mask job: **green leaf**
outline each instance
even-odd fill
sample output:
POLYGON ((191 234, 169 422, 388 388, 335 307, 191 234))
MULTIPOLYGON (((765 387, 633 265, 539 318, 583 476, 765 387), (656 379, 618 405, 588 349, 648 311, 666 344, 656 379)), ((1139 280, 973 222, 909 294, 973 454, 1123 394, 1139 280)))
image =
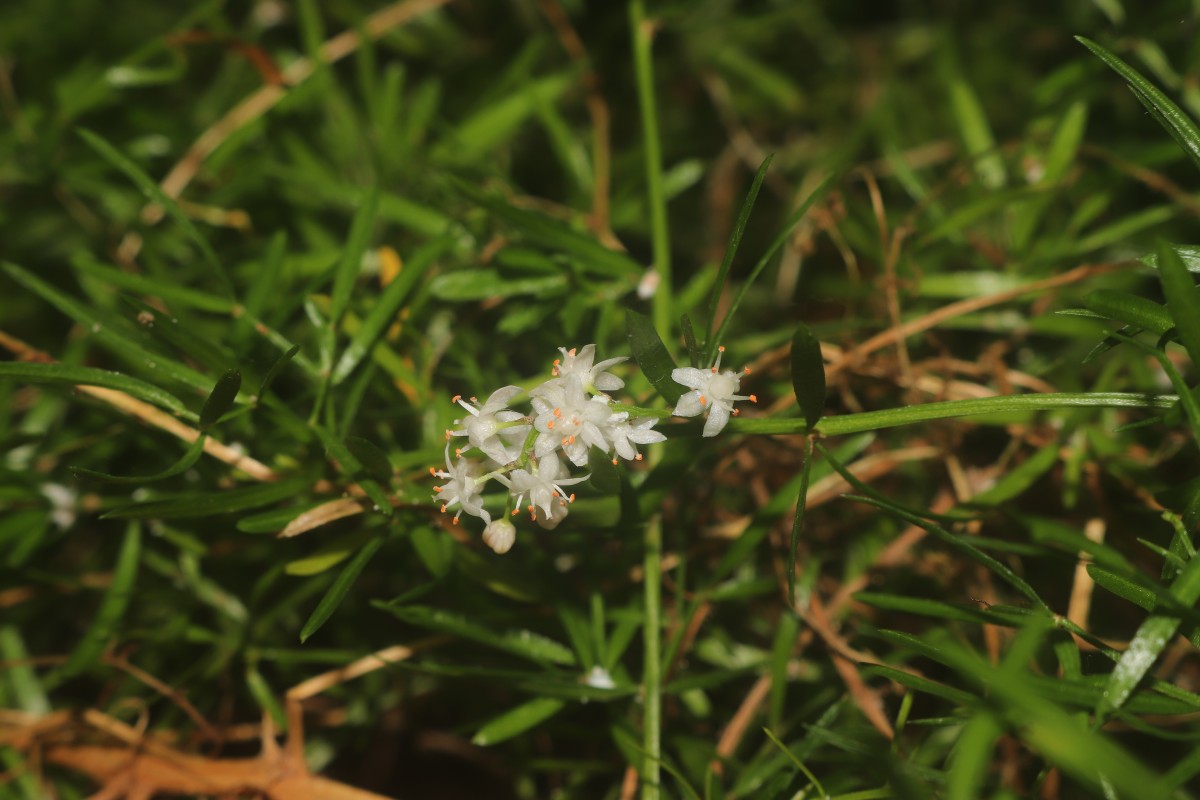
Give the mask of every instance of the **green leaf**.
POLYGON ((403 268, 400 272, 385 288, 378 300, 355 332, 333 371, 332 382, 337 386, 350 375, 375 344, 378 339, 395 319, 414 288, 424 278, 427 268, 449 247, 450 239, 440 238, 422 248, 403 268))
POLYGON ((989 772, 993 749, 1004 730, 999 721, 993 714, 981 709, 975 712, 956 739, 947 782, 945 797, 949 800, 974 800, 982 795, 983 783, 989 772))
POLYGON ((225 293, 232 299, 236 296, 230 279, 224 267, 207 241, 175 201, 164 193, 157 183, 128 158, 104 139, 90 130, 80 128, 76 132, 92 149, 122 172, 142 191, 144 195, 162 208, 183 230, 196 246, 202 257, 209 265, 225 293))
POLYGON ((531 240, 554 252, 559 252, 574 258, 584 270, 617 278, 633 279, 641 275, 645 268, 623 253, 606 248, 591 236, 578 231, 559 220, 540 213, 514 207, 501 199, 485 194, 469 184, 454 180, 455 187, 470 200, 489 211, 494 216, 510 224, 531 240))
POLYGON ((472 739, 472 744, 479 746, 490 746, 514 737, 540 724, 561 711, 566 705, 565 701, 550 697, 538 697, 510 710, 491 720, 481 727, 472 739))
MULTIPOLYGON (((1180 617, 1167 614, 1152 614, 1141 625, 1111 674, 1104 692, 1096 706, 1096 715, 1105 717, 1122 706, 1129 698, 1162 652, 1171 641, 1181 622, 1180 617)), ((1170 593, 1185 608, 1191 608, 1200 598, 1200 557, 1193 557, 1170 586, 1170 593)))
POLYGON ((284 574, 301 577, 309 577, 321 574, 344 561, 377 536, 375 532, 367 530, 354 532, 324 544, 311 554, 289 562, 284 567, 284 574))
POLYGON ((567 286, 567 277, 563 275, 515 278, 504 276, 493 270, 483 269, 471 269, 457 271, 440 275, 431 282, 430 290, 434 296, 442 300, 462 302, 475 301, 524 295, 542 296, 563 291, 567 286))
POLYGON ((211 378, 171 359, 152 353, 110 322, 108 318, 18 266, 5 262, 2 267, 13 279, 48 302, 65 315, 86 328, 93 340, 115 354, 138 366, 206 393, 211 389, 211 378))
POLYGON ((811 436, 806 435, 801 468, 801 480, 798 490, 795 513, 789 539, 787 558, 787 595, 789 608, 794 608, 795 602, 795 583, 796 579, 795 560, 800 534, 802 530, 807 506, 807 496, 812 465, 814 444, 811 436))
POLYGON ((386 454, 373 443, 361 437, 347 436, 344 443, 351 453, 374 479, 384 486, 389 485, 393 478, 393 467, 386 454))
POLYGON ((141 528, 135 521, 127 526, 121 549, 112 573, 112 578, 98 611, 82 640, 71 654, 58 676, 63 679, 75 676, 97 663, 108 643, 116 634, 117 627, 132 598, 140 558, 141 528))
POLYGON ((81 467, 70 467, 72 473, 79 477, 87 478, 107 483, 118 484, 138 485, 160 481, 184 473, 197 463, 203 453, 203 449, 206 436, 201 434, 188 448, 182 457, 171 466, 160 472, 144 476, 117 476, 81 467))
POLYGON ((288 731, 287 716, 275 693, 269 686, 253 663, 248 663, 246 669, 245 675, 247 687, 254 698, 261 708, 269 713, 278 731, 285 733, 288 731))
MULTIPOLYGON (((1092 407, 1115 408, 1170 409, 1179 399, 1177 395, 1163 395, 1143 393, 1095 392, 1091 393, 1038 393, 938 402, 836 416, 824 416, 815 428, 817 432, 830 436, 876 430, 934 420, 977 415, 1092 407)), ((738 433, 761 434, 799 434, 807 431, 807 421, 781 418, 731 419, 730 428, 738 433)))
POLYGON ((378 209, 379 193, 378 186, 372 186, 359 206, 353 220, 346 244, 342 251, 342 256, 335 271, 328 319, 331 330, 336 327, 349 302, 353 288, 361 268, 363 256, 367 249, 373 229, 378 209))
POLYGON ((671 379, 671 373, 677 366, 648 317, 630 309, 625 309, 626 324, 630 347, 630 351, 643 373, 664 400, 673 406, 684 393, 685 388, 671 379))
POLYGON ((993 486, 970 499, 969 506, 995 506, 1006 502, 1020 495, 1032 486, 1058 462, 1061 445, 1057 442, 1053 442, 1040 450, 1020 464, 1011 468, 993 486))
POLYGON ((567 647, 558 642, 527 630, 497 632, 492 627, 474 622, 461 615, 439 609, 420 606, 397 606, 376 601, 372 604, 407 623, 459 636, 543 664, 549 663, 573 667, 576 663, 573 652, 567 647))
POLYGON ((1121 291, 1101 288, 1091 292, 1083 298, 1085 306, 1092 311, 1104 317, 1161 335, 1175 326, 1171 315, 1164 306, 1147 299, 1121 291))
POLYGON ((1108 66, 1124 78, 1136 97, 1150 112, 1191 159, 1196 166, 1200 169, 1200 130, 1189 116, 1177 105, 1133 68, 1108 49, 1084 37, 1075 38, 1108 66))
POLYGON ((193 494, 120 507, 104 514, 101 518, 130 519, 179 519, 198 518, 223 514, 259 507, 293 497, 308 485, 312 480, 306 476, 296 476, 274 483, 256 484, 242 488, 201 494, 193 494))
POLYGON ((232 300, 170 282, 149 277, 142 274, 128 272, 96 262, 90 254, 83 253, 72 259, 72 266, 78 271, 95 278, 108 285, 143 295, 150 295, 180 306, 217 314, 232 314, 236 305, 232 300))
POLYGON ((186 414, 186 408, 182 401, 166 391, 144 381, 116 372, 88 367, 28 362, 0 361, 0 380, 6 379, 19 380, 35 383, 99 386, 117 390, 134 397, 182 415, 186 414))
MULTIPOLYGON (((366 472, 364 465, 354 454, 345 442, 336 441, 324 428, 318 427, 314 429, 325 446, 329 456, 336 461, 345 475, 353 477, 366 472)), ((391 500, 384 488, 373 479, 367 478, 360 481, 361 487, 375 506, 377 511, 385 516, 391 516, 393 512, 391 500)), ((387 471, 390 485, 391 469, 389 464, 387 471)), ((375 466, 379 468, 381 464, 377 462, 375 466)))
POLYGON ((267 391, 280 371, 296 356, 300 349, 300 345, 292 345, 287 351, 281 354, 274 360, 261 381, 259 388, 255 395, 255 400, 256 404, 261 403, 267 391))
POLYGON ((1158 247, 1158 270, 1168 308, 1174 321, 1176 330, 1193 364, 1200 369, 1200 297, 1195 280, 1187 270, 1174 248, 1161 240, 1158 247))
POLYGON ((840 177, 839 173, 834 172, 829 174, 805 199, 787 220, 780 232, 757 263, 747 278, 741 285, 709 346, 710 358, 716 351, 716 347, 724 340, 729 326, 749 289, 777 253, 791 237, 793 228, 803 219, 813 205, 822 199, 840 177))
MULTIPOLYGON (((1188 271, 1194 273, 1200 273, 1200 245, 1168 245, 1173 248, 1188 271)), ((1158 269, 1158 253, 1150 253, 1138 258, 1141 262, 1153 268, 1158 269)))
POLYGON ((924 529, 957 551, 986 567, 1044 611, 1051 614, 1048 606, 1025 580, 1017 575, 1013 570, 973 545, 966 539, 890 503, 871 497, 848 495, 846 499, 856 500, 882 509, 908 522, 924 529))
POLYGON ((801 412, 810 431, 816 426, 822 417, 825 403, 826 387, 824 364, 819 341, 807 326, 801 324, 797 329, 792 339, 790 362, 792 383, 801 412))
POLYGON ((199 427, 201 431, 206 431, 214 425, 229 409, 233 404, 240 390, 242 379, 240 371, 232 368, 221 375, 201 409, 199 420, 199 427))
POLYGON ((385 541, 383 536, 375 536, 367 542, 351 561, 344 567, 333 584, 325 594, 303 627, 300 633, 300 642, 304 642, 310 637, 331 617, 363 570, 385 541))
POLYGON ((973 159, 976 173, 983 184, 989 189, 1000 189, 1007 181, 1003 160, 997 149, 994 137, 980 101, 972 88, 964 79, 957 77, 950 82, 951 109, 957 122, 968 155, 973 159))
POLYGON ((763 181, 774 156, 767 156, 759 167, 751 186, 744 200, 725 251, 722 262, 715 277, 707 311, 704 333, 707 337, 705 345, 707 358, 705 362, 711 362, 715 355, 715 347, 717 343, 713 334, 716 313, 721 293, 725 286, 735 256, 763 181))

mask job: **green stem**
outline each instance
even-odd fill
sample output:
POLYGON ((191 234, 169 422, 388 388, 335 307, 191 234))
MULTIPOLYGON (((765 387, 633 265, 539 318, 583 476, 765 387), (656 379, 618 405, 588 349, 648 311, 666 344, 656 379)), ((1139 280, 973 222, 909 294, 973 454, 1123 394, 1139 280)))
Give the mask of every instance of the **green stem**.
POLYGON ((666 210, 666 201, 662 173, 662 157, 655 98, 651 52, 654 24, 646 20, 643 0, 631 0, 629 12, 632 35, 639 107, 642 120, 648 200, 652 238, 653 260, 652 268, 659 279, 653 302, 653 322, 663 341, 672 341, 672 291, 669 237, 666 210))
MULTIPOLYGON (((1171 408, 1178 400, 1178 396, 1135 393, 1102 392, 1098 393, 1035 393, 987 398, 937 402, 897 408, 827 417, 823 418, 815 427, 815 431, 828 436, 850 434, 940 419, 1005 412, 1050 410, 1081 407, 1097 407, 1157 409, 1171 408)), ((734 432, 746 434, 798 434, 806 432, 806 422, 801 419, 734 419, 729 426, 734 432)))
POLYGON ((656 514, 645 525, 644 585, 645 593, 643 697, 643 729, 642 800, 658 800, 660 795, 661 727, 661 674, 660 641, 661 565, 662 538, 661 517, 656 514))

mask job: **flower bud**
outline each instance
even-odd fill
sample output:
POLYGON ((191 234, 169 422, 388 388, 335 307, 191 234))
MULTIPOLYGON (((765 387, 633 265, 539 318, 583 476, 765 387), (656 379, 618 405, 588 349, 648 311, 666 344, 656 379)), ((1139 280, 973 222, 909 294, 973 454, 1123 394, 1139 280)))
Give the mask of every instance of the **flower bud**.
POLYGON ((500 518, 489 523, 485 528, 482 535, 483 540, 496 554, 503 554, 509 551, 515 542, 516 528, 508 519, 500 518))

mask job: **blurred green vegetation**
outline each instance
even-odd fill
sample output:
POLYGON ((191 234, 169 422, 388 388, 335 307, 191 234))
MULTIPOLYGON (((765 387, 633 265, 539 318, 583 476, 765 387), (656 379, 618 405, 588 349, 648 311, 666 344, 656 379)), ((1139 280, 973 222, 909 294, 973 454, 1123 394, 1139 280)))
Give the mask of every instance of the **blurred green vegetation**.
MULTIPOLYGON (((634 49, 626 3, 563 1, 150 3, 16 0, 0 8, 0 262, 0 387, 0 707, 42 716, 52 709, 96 709, 212 756, 256 753, 230 731, 281 709, 287 688, 400 643, 425 648, 308 701, 307 763, 335 778, 395 797, 615 798, 643 760, 643 516, 662 520, 663 796, 812 798, 811 775, 833 797, 1170 797, 1200 774, 1193 717, 1200 703, 1194 603, 1165 587, 1190 561, 1197 505, 1195 445, 1181 417, 1118 408, 1022 411, 826 439, 813 462, 793 613, 787 603, 787 544, 802 473, 803 437, 727 434, 701 441, 696 426, 661 425, 672 438, 623 484, 598 468, 567 523, 550 533, 525 524, 503 559, 481 545, 475 520, 441 525, 426 477, 459 410, 448 398, 544 381, 557 348, 596 342, 603 358, 629 354, 624 309, 667 312, 658 331, 679 364, 688 361, 678 320, 687 313, 705 347, 708 297, 756 170, 774 154, 718 307, 718 322, 796 208, 833 177, 737 308, 722 343, 762 402, 745 416, 798 419, 787 348, 802 321, 826 344, 829 415, 1023 392, 1172 392, 1156 361, 1125 345, 1083 362, 1108 332, 1092 318, 1058 315, 1100 288, 1165 300, 1146 257, 1160 238, 1192 244, 1199 207, 1193 166, 1114 73, 1072 38, 1081 34, 1112 49, 1193 115, 1200 115, 1200 3, 968 3, 648 1, 668 240, 655 230, 634 49), (1122 708, 1096 714, 1117 654, 1152 609, 1184 620, 1157 670, 1122 708), (300 513, 339 499, 355 485, 365 498, 352 515, 277 539, 300 513), (871 502, 835 499, 834 462, 854 464, 871 502), (205 455, 153 421, 168 417, 233 449, 205 455), (670 247, 671 291, 649 299, 656 238, 670 247), (72 386, 87 379, 149 404, 119 406, 72 386), (197 715, 126 668, 126 661, 187 698, 197 715), (871 340, 901 322, 929 319, 897 343, 871 340), (15 367, 50 359, 66 371, 33 379, 15 367), (150 207, 159 183, 177 205, 150 207)), ((84 797, 97 788, 74 772, 33 770, 13 731, 34 717, 0 717, 0 795, 84 797)), ((623 375, 639 404, 661 404, 633 367, 623 375)))

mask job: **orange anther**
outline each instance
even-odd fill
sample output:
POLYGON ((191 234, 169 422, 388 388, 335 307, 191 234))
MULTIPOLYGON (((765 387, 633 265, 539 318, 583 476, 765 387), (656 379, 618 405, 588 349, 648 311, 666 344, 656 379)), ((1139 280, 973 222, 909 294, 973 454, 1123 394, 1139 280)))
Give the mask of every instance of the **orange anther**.
POLYGON ((552 420, 547 423, 547 428, 549 429, 553 429, 554 425, 554 421, 552 420))
POLYGON ((642 453, 637 453, 635 456, 635 460, 638 461, 642 461, 644 457, 642 453))
POLYGON ((456 448, 455 450, 456 456, 461 458, 462 453, 462 449, 460 448, 456 448))
POLYGON ((562 412, 561 408, 555 408, 552 413, 557 418, 561 418, 562 416, 562 412))
POLYGON ((447 505, 443 504, 440 509, 441 513, 446 513, 447 509, 447 505))
POLYGON ((717 350, 721 353, 725 352, 725 347, 723 346, 719 346, 717 350))
POLYGON ((435 468, 435 467, 430 466, 432 467, 429 467, 429 472, 431 476, 437 477, 437 472, 435 468))
POLYGON ((457 516, 453 518, 452 523, 454 525, 458 525, 459 523, 459 519, 457 516))
POLYGON ((568 500, 573 503, 575 501, 576 495, 577 494, 573 493, 569 496, 568 500))
POLYGON ((614 466, 618 464, 618 460, 617 458, 613 458, 611 461, 611 462, 614 466))
POLYGON ((455 394, 451 399, 452 403, 458 403, 461 399, 462 398, 461 394, 455 394))
POLYGON ((444 487, 433 487, 433 490, 437 493, 441 493, 444 489, 444 487))
POLYGON ((715 374, 719 371, 718 370, 716 366, 712 366, 714 367, 711 367, 711 371, 714 375, 715 374))
POLYGON ((707 402, 705 397, 703 395, 699 395, 698 399, 701 405, 706 405, 707 402))
POLYGON ((576 440, 576 436, 572 435, 570 436, 569 437, 569 444, 574 444, 576 440))
POLYGON ((519 509, 514 509, 511 511, 510 516, 515 516, 519 513, 519 509))
POLYGON ((737 417, 740 413, 740 409, 736 408, 735 407, 732 411, 732 415, 737 417))
POLYGON ((553 366, 557 367, 561 365, 561 360, 556 358, 553 362, 553 366))
POLYGON ((758 401, 757 396, 754 394, 750 394, 749 398, 752 403, 757 403, 758 401))
POLYGON ((751 368, 747 367, 744 368, 744 373, 747 374, 751 374, 752 372, 751 368))

